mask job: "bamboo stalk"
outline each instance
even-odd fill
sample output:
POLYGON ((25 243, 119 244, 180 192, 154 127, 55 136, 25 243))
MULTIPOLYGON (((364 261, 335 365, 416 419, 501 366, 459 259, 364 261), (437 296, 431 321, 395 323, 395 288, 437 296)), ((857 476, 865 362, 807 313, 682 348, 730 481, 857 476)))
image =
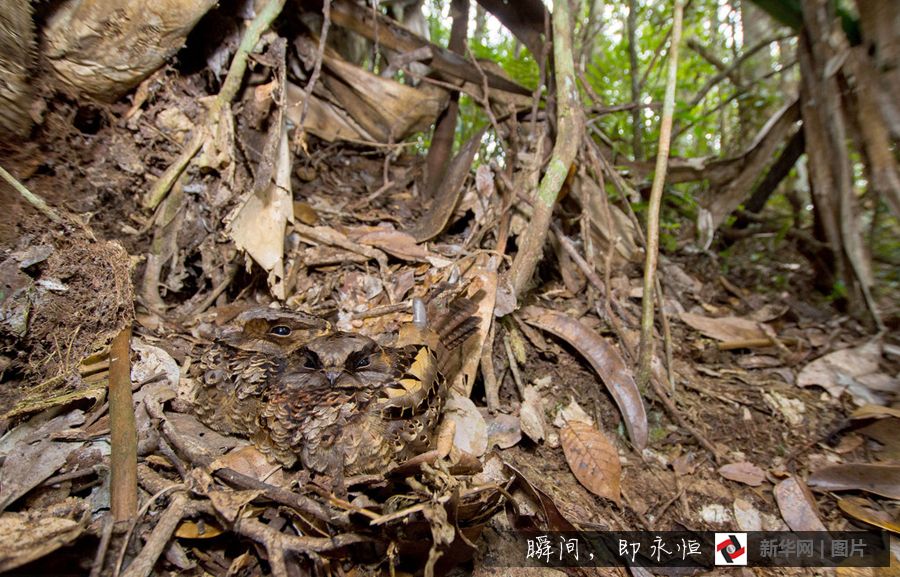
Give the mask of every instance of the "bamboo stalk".
POLYGON ((111 474, 110 507, 114 520, 118 522, 130 519, 137 511, 137 437, 130 378, 130 341, 132 328, 130 322, 112 341, 110 366, 109 401, 110 410, 111 474))

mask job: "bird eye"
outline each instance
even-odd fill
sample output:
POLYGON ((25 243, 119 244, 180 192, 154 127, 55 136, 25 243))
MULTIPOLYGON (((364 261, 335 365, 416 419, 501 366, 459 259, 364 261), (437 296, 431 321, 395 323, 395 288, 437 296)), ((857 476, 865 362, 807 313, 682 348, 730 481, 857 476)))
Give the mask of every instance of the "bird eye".
POLYGON ((274 335, 279 336, 289 336, 292 331, 290 327, 283 325, 279 325, 272 328, 269 332, 274 335))
POLYGON ((357 362, 356 368, 358 369, 366 367, 370 365, 370 361, 368 357, 364 357, 357 362))

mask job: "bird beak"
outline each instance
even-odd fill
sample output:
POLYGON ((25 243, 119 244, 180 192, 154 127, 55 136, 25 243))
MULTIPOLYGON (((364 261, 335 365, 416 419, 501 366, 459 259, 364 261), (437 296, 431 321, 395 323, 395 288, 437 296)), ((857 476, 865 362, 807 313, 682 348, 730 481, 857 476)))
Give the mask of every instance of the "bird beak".
POLYGON ((329 369, 324 369, 324 373, 329 383, 333 385, 337 379, 344 371, 340 368, 333 368, 329 369))

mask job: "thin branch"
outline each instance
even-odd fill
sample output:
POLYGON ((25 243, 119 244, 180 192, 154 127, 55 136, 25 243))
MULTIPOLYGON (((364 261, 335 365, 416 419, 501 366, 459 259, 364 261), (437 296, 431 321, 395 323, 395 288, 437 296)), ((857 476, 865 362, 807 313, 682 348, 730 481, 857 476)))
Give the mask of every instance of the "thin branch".
MULTIPOLYGON (((732 77, 735 70, 759 51, 772 43, 787 39, 796 35, 792 34, 772 37, 762 40, 741 55, 733 61, 726 67, 722 68, 720 63, 716 62, 699 43, 688 43, 699 55, 707 60, 716 67, 720 69, 720 72, 708 80, 699 90, 687 105, 688 109, 695 107, 706 95, 711 89, 724 79, 729 78, 734 82, 732 77)), ((745 84, 749 85, 753 85, 758 83, 762 79, 756 79, 745 84)), ((735 82, 735 86, 741 87, 735 82)))
POLYGON ((110 541, 114 526, 114 522, 111 515, 108 514, 103 517, 103 526, 101 532, 101 538, 90 572, 89 577, 100 577, 104 561, 109 548, 110 541))
POLYGON ((0 166, 0 174, 16 191, 39 211, 56 224, 65 224, 63 219, 41 198, 29 190, 16 179, 11 174, 0 166))
POLYGON ((497 119, 491 108, 489 94, 489 85, 487 76, 482 68, 478 63, 474 55, 468 45, 466 45, 466 51, 473 64, 480 74, 482 78, 482 95, 478 100, 488 117, 491 124, 494 129, 497 138, 501 138, 501 132, 497 122, 497 119))
POLYGON ((525 400, 525 386, 521 376, 515 356, 510 344, 508 335, 504 335, 503 340, 504 347, 513 379, 523 403, 525 400))
MULTIPOLYGON (((188 496, 183 492, 178 492, 172 499, 169 505, 160 517, 150 536, 143 545, 138 555, 120 577, 148 577, 157 561, 174 533, 178 525, 185 516, 190 504, 188 496)), ((176 485, 163 490, 167 492, 177 489, 184 489, 184 485, 176 485)), ((143 514, 154 501, 152 498, 142 510, 143 514)), ((123 543, 123 554, 127 546, 128 538, 123 543)), ((122 557, 120 553, 119 568, 121 565, 122 557)))
POLYGON ((653 300, 658 254, 659 232, 659 213, 669 154, 678 67, 678 55, 681 32, 684 0, 675 0, 672 31, 672 39, 670 49, 663 111, 661 121, 657 160, 648 211, 646 253, 643 288, 640 350, 636 379, 639 387, 645 387, 650 379, 653 348, 653 300))
POLYGON ((324 0, 323 9, 323 22, 318 45, 318 50, 315 61, 313 71, 305 88, 306 97, 304 100, 299 127, 301 131, 304 129, 309 103, 312 98, 313 90, 321 72, 322 63, 326 46, 327 35, 331 20, 330 16, 331 8, 331 0, 324 0))
POLYGON ((547 70, 549 53, 551 46, 551 28, 549 11, 545 11, 544 16, 544 40, 541 51, 541 58, 539 64, 539 78, 533 96, 530 130, 529 134, 536 138, 536 126, 541 92, 547 81, 547 70))

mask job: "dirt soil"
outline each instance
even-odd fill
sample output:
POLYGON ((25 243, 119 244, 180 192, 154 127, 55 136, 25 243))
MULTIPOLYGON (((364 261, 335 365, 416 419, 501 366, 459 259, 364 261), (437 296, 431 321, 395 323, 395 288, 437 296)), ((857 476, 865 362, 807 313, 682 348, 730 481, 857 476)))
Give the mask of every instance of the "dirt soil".
MULTIPOLYGON (((727 256, 682 251, 668 256, 694 288, 677 291, 670 272, 663 272, 669 316, 675 389, 671 396, 681 422, 650 391, 642 391, 650 430, 647 448, 636 452, 627 434, 623 416, 604 382, 571 342, 512 322, 496 323, 492 362, 500 386, 500 414, 518 415, 523 402, 516 381, 537 386, 539 414, 548 433, 538 442, 525 435, 497 454, 548 495, 568 521, 583 529, 646 530, 733 530, 746 522, 735 515, 755 516, 761 529, 786 529, 789 522, 774 490, 788 478, 806 479, 815 470, 837 463, 888 463, 897 456, 897 443, 862 427, 876 422, 847 420, 860 403, 847 394, 835 398, 819 386, 798 387, 798 374, 810 362, 836 350, 865 345, 871 334, 812 290, 807 265, 786 240, 780 245, 751 237, 731 247, 727 256), (576 479, 560 443, 560 413, 575 402, 615 448, 621 469, 621 499, 598 497, 576 479), (679 319, 683 311, 715 318, 738 316, 765 321, 783 341, 780 347, 753 344, 728 350, 679 319), (506 341, 516 360, 518 376, 511 370, 506 341)), ((222 221, 235 200, 219 198, 215 174, 192 173, 172 250, 162 270, 160 296, 167 310, 154 313, 142 287, 149 252, 160 229, 152 211, 141 207, 141 197, 180 151, 184 137, 161 127, 163 111, 179 110, 196 121, 201 113, 194 98, 206 89, 199 74, 183 77, 168 69, 159 74, 155 91, 136 119, 127 104, 78 104, 58 98, 51 102, 33 142, 3 154, 3 166, 51 205, 81 218, 84 227, 63 229, 27 205, 9 186, 0 183, 0 284, 4 299, 26 287, 30 310, 4 300, 4 314, 28 314, 20 326, 7 317, 0 348, 0 411, 3 428, 12 429, 47 405, 90 408, 90 394, 78 402, 79 393, 97 387, 84 359, 104 348, 133 306, 136 314, 135 339, 163 348, 183 369, 196 363, 220 320, 249 305, 273 303, 264 271, 234 250, 223 234, 222 221), (227 287, 208 309, 199 306, 224 279, 227 287), (69 394, 74 404, 59 404, 69 394)), ((288 230, 287 306, 344 321, 369 335, 395 331, 407 312, 367 317, 365 311, 400 302, 441 278, 427 263, 392 256, 385 271, 374 260, 306 244, 288 230)), ((341 231, 387 223, 399 228, 422 217, 425 205, 413 181, 349 210, 381 187, 386 163, 381 151, 322 143, 312 137, 307 152, 295 155, 294 198, 297 220, 341 231)), ((598 294, 577 270, 573 280, 564 278, 559 253, 548 249, 524 303, 565 312, 594 329, 622 352, 615 331, 597 315, 598 294)), ((496 222, 478 222, 472 209, 456 213, 447 231, 428 246, 452 260, 463 250, 491 249, 496 222), (481 244, 470 245, 473 230, 481 233, 481 244)), ((630 264, 611 271, 612 284, 628 337, 636 339, 640 309, 640 268, 630 264)), ((235 561, 215 541, 191 540, 184 548, 194 575, 235 561)), ((837 508, 837 493, 817 492, 806 503, 829 530, 863 526, 837 508)), ((483 559, 502 549, 502 514, 487 527, 478 557, 461 565, 464 572, 491 574, 483 559)), ((82 537, 81 546, 65 548, 29 568, 43 571, 62 558, 89 566, 97 539, 82 537)), ((404 154, 387 162, 394 178, 421 168, 422 158, 404 154)), ((896 502, 857 491, 857 501, 896 519, 896 502)), ((239 157, 233 190, 240 191, 251 183, 249 153, 239 157)), ((879 354, 876 373, 898 375, 899 357, 879 354)), ((478 377, 471 397, 477 407, 486 407, 485 385, 478 377)), ((74 481, 65 497, 84 497, 92 486, 74 481)), ((27 511, 40 497, 14 502, 10 511, 27 511)), ((881 393, 882 402, 897 404, 896 393, 881 393)), ((159 561, 160 571, 174 571, 173 561, 159 561)), ((562 210, 579 210, 566 200, 562 210)), ((656 352, 663 358, 662 335, 656 352)), ((248 148, 251 137, 237 137, 248 148)), ((884 342, 897 345, 895 333, 884 342)))

